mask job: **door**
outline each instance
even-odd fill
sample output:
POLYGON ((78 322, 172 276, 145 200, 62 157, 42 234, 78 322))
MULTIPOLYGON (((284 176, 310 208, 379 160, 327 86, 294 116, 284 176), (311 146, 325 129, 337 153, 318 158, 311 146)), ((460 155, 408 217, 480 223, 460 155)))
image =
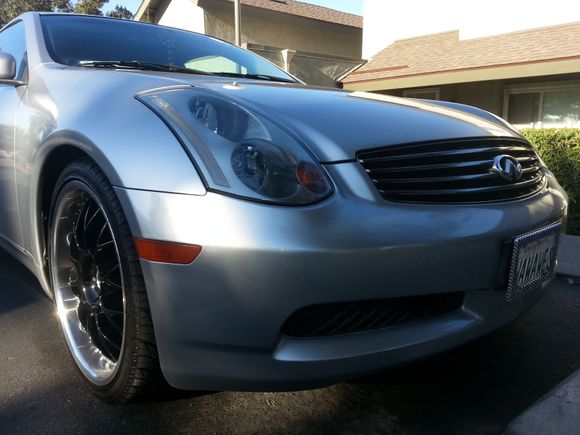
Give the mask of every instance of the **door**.
MULTIPOLYGON (((0 236, 22 250, 23 244, 23 238, 18 209, 15 179, 15 119, 16 111, 21 100, 20 96, 23 91, 24 86, 20 87, 0 83, 0 236)), ((17 22, 0 32, 0 51, 11 55, 17 60, 17 78, 23 77, 26 67, 26 50, 24 24, 21 22, 17 22)))

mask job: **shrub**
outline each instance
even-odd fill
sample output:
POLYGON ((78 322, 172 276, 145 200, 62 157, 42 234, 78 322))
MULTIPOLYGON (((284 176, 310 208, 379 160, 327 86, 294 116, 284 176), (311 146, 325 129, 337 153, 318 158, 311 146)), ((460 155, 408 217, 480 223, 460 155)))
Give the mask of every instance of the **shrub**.
POLYGON ((554 174, 561 185, 567 192, 570 198, 568 233, 571 234, 580 235, 580 128, 573 129, 569 128, 566 129, 528 129, 522 130, 522 134, 526 137, 537 150, 543 160, 554 174))

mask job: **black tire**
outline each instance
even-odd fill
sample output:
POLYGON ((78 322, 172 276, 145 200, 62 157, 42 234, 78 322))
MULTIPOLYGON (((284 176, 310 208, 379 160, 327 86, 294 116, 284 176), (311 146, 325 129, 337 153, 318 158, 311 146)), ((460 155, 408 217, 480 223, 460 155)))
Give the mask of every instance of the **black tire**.
MULTIPOLYGON (((77 369, 94 394, 101 399, 109 402, 120 403, 140 398, 166 385, 160 370, 152 320, 143 276, 131 233, 120 203, 111 185, 102 171, 92 160, 86 158, 71 163, 64 169, 57 182, 51 204, 49 224, 49 260, 53 292, 56 288, 55 274, 62 274, 55 269, 57 260, 53 258, 53 248, 60 243, 57 237, 56 219, 57 211, 67 196, 84 189, 99 200, 95 204, 101 208, 108 223, 118 254, 114 257, 119 259, 123 298, 122 345, 116 358, 114 375, 99 384, 95 383, 82 370, 69 344, 68 348, 77 369)), ((68 344, 69 338, 61 316, 61 328, 68 344)), ((70 232, 66 243, 70 246, 70 232)), ((88 328, 85 335, 90 336, 88 328)))

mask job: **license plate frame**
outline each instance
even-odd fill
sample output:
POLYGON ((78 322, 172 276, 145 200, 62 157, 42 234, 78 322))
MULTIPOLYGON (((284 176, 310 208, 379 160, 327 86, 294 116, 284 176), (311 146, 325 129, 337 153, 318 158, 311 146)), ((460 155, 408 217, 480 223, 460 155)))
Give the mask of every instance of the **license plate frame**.
POLYGON ((550 280, 555 276, 557 264, 557 256, 562 226, 560 221, 519 236, 513 239, 513 245, 508 284, 506 291, 506 301, 515 302, 530 293, 541 288, 544 283, 550 280), (545 264, 546 256, 550 256, 548 265, 545 264), (538 275, 538 267, 543 272, 538 275))

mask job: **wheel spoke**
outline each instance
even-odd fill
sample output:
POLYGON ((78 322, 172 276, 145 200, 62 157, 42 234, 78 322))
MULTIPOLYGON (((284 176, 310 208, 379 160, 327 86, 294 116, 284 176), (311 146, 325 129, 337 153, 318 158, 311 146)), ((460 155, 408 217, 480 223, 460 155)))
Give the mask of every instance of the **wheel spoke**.
POLYGON ((70 289, 75 296, 80 299, 82 295, 82 291, 80 290, 80 286, 78 282, 71 282, 70 285, 70 289))
POLYGON ((111 276, 115 271, 119 272, 120 268, 119 264, 117 262, 115 265, 111 266, 109 270, 104 273, 103 278, 104 281, 108 281, 111 276))
POLYGON ((79 264, 80 254, 81 256, 81 249, 78 243, 78 241, 76 235, 72 231, 67 237, 69 245, 69 255, 71 260, 77 265, 79 264))
POLYGON ((89 214, 85 215, 84 231, 87 232, 91 224, 95 218, 100 212, 101 214, 101 209, 97 207, 97 209, 88 220, 87 222, 86 217, 89 214))
POLYGON ((81 249, 86 247, 86 241, 84 240, 84 231, 82 235, 83 237, 79 237, 79 235, 81 220, 84 221, 90 205, 86 200, 85 203, 81 205, 81 208, 76 218, 73 230, 77 243, 81 249), (81 238, 83 243, 81 245, 81 238))
POLYGON ((121 316, 121 318, 124 314, 125 313, 121 310, 117 310, 106 308, 103 305, 102 310, 103 308, 103 313, 109 316, 109 317, 116 316, 121 316))
POLYGON ((107 247, 114 247, 114 242, 113 240, 109 240, 109 241, 103 243, 99 243, 97 244, 95 249, 95 253, 98 253, 105 249, 107 247))
POLYGON ((105 221, 98 234, 97 239, 97 243, 100 242, 101 239, 106 229, 107 231, 108 227, 108 223, 105 218, 105 221))
POLYGON ((87 221, 89 213, 90 210, 92 205, 92 201, 87 201, 85 205, 83 217, 83 223, 82 228, 84 233, 86 234, 87 226, 87 221))
POLYGON ((123 316, 123 312, 118 312, 121 314, 116 314, 112 315, 110 310, 103 309, 103 314, 105 314, 101 317, 104 318, 108 323, 108 324, 112 326, 118 334, 122 336, 123 332, 123 327, 121 322, 121 326, 117 321, 114 320, 113 316, 123 316))
POLYGON ((99 316, 96 314, 95 319, 97 333, 103 345, 103 350, 106 355, 111 359, 115 361, 118 359, 120 352, 120 346, 110 339, 107 336, 104 332, 99 322, 99 316))
MULTIPOLYGON (((92 312, 88 319, 87 329, 90 339, 94 345, 104 353, 103 350, 105 347, 103 341, 99 332, 97 316, 92 312)), ((104 355, 107 356, 109 355, 104 355)))
POLYGON ((102 289, 104 284, 107 287, 114 289, 110 291, 118 291, 122 290, 122 286, 118 283, 116 283, 110 280, 111 279, 106 279, 101 282, 101 287, 102 289))
POLYGON ((90 334, 89 327, 90 313, 90 309, 88 305, 84 302, 80 301, 77 311, 80 325, 84 328, 86 332, 90 334))

